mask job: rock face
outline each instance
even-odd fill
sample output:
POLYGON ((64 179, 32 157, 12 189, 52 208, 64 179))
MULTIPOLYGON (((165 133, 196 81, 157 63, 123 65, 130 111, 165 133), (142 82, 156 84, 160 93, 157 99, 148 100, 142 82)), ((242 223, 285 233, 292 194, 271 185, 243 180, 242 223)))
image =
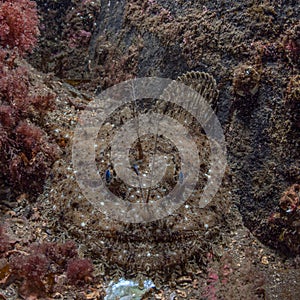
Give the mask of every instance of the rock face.
MULTIPOLYGON (((66 82, 81 90, 99 93, 108 87, 136 76, 157 76, 175 79, 188 71, 196 71, 208 73, 215 78, 220 97, 212 103, 226 135, 229 163, 232 182, 230 187, 234 203, 238 205, 246 226, 268 245, 299 254, 299 250, 292 249, 282 236, 285 228, 279 224, 275 232, 269 220, 271 215, 282 210, 279 206, 281 195, 289 186, 299 183, 299 125, 296 117, 299 112, 299 104, 289 105, 296 92, 290 92, 299 86, 289 81, 299 73, 299 21, 300 7, 298 1, 286 1, 285 6, 279 3, 255 4, 251 1, 170 1, 166 0, 148 1, 77 1, 73 0, 54 5, 52 1, 38 1, 44 21, 45 27, 39 48, 32 57, 32 63, 45 72, 52 72, 66 82)), ((110 245, 110 260, 120 264, 123 259, 120 253, 135 248, 135 240, 128 242, 130 232, 136 232, 136 240, 141 229, 130 225, 124 230, 118 224, 114 230, 105 231, 105 225, 98 223, 99 216, 94 214, 89 220, 91 225, 88 230, 76 227, 88 219, 94 210, 87 203, 81 202, 75 186, 62 183, 60 194, 66 190, 74 196, 67 207, 79 207, 74 213, 64 211, 69 231, 80 239, 95 239, 90 234, 90 230, 99 233, 99 226, 103 226, 100 236, 110 245)), ((177 235, 178 249, 174 250, 175 256, 157 260, 158 268, 177 262, 187 254, 181 240, 187 237, 171 231, 169 237, 177 235)), ((153 241, 161 239, 159 234, 154 235, 157 224, 145 230, 144 240, 153 241)), ((136 263, 137 268, 146 261, 147 253, 140 243, 139 250, 142 258, 136 263)), ((179 221, 175 219, 159 226, 171 227, 179 221)), ((103 241, 99 240, 92 250, 97 254, 103 241)), ((217 224, 224 217, 216 206, 217 217, 217 224)))

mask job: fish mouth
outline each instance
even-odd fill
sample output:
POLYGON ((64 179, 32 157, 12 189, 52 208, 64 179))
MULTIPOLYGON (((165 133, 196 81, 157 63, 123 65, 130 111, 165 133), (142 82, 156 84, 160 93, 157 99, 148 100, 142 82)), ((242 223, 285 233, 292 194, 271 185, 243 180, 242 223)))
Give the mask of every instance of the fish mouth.
POLYGON ((184 264, 191 259, 204 257, 209 248, 209 241, 217 234, 214 226, 206 228, 201 220, 195 221, 186 221, 185 217, 178 218, 171 216, 163 220, 155 221, 150 224, 123 224, 123 226, 115 229, 100 230, 98 234, 97 251, 97 255, 101 255, 111 266, 116 266, 122 269, 145 273, 159 272, 167 267, 171 268, 177 265, 184 264))
POLYGON ((121 242, 149 243, 153 242, 158 243, 165 243, 179 241, 183 241, 187 238, 195 238, 199 237, 199 234, 204 231, 199 229, 177 230, 166 232, 158 229, 154 232, 150 231, 145 231, 141 230, 133 233, 125 231, 111 231, 107 230, 101 232, 100 237, 111 239, 115 239, 121 242))
POLYGON ((171 268, 176 265, 181 265, 191 258, 198 257, 204 257, 206 247, 202 241, 203 235, 199 232, 192 232, 188 231, 184 232, 177 231, 165 235, 153 236, 148 240, 145 235, 141 236, 137 234, 133 234, 133 235, 116 232, 117 237, 109 235, 103 238, 100 244, 98 243, 99 248, 98 249, 103 258, 113 266, 117 266, 123 269, 148 274, 165 270, 166 267, 171 268), (104 244, 106 248, 102 248, 104 244))

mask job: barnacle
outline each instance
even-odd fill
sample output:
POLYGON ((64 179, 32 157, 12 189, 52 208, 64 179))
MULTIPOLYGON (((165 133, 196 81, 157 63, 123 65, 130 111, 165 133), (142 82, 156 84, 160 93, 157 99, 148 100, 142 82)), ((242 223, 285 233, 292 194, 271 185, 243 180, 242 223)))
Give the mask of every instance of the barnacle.
POLYGON ((292 210, 291 211, 295 210, 300 203, 300 185, 298 184, 294 184, 285 191, 280 199, 280 206, 283 210, 288 211, 292 210))
POLYGON ((295 128, 299 128, 300 126, 299 112, 300 110, 300 75, 293 75, 295 76, 291 76, 288 84, 286 89, 285 98, 285 103, 287 110, 288 108, 289 115, 289 119, 291 123, 295 128))
POLYGON ((254 67, 250 65, 244 65, 244 64, 237 67, 234 72, 233 79, 233 88, 234 92, 240 96, 249 96, 253 95, 257 93, 259 87, 260 77, 260 72, 254 67))
POLYGON ((294 75, 296 76, 291 76, 286 91, 286 103, 290 104, 292 106, 298 105, 300 104, 300 75, 294 75))
POLYGON ((272 230, 272 235, 274 235, 274 240, 280 245, 275 245, 284 250, 284 254, 289 253, 295 255, 299 255, 300 251, 300 204, 300 186, 297 182, 286 189, 283 193, 279 201, 279 205, 280 209, 279 212, 274 213, 270 216, 268 221, 271 226, 272 230))

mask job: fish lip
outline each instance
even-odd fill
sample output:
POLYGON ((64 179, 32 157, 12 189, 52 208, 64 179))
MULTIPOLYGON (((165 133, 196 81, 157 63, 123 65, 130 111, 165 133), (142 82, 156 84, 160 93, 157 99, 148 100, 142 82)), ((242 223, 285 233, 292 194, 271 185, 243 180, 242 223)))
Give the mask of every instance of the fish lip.
POLYGON ((149 232, 146 235, 144 230, 138 230, 133 233, 129 233, 126 231, 114 231, 113 233, 110 231, 102 232, 102 237, 107 238, 112 240, 116 239, 121 242, 129 242, 142 243, 149 242, 147 243, 156 242, 161 242, 161 243, 178 241, 183 240, 187 238, 191 239, 194 238, 198 238, 201 232, 203 234, 204 230, 199 229, 189 230, 186 229, 182 230, 175 230, 168 232, 165 231, 160 233, 158 232, 149 232))

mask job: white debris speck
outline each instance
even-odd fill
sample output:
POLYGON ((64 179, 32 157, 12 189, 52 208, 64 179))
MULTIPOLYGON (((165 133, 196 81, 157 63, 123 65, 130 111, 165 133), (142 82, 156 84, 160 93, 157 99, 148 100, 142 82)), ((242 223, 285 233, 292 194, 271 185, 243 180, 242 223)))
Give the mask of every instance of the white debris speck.
POLYGON ((110 282, 106 290, 106 295, 103 300, 114 300, 118 299, 123 300, 138 300, 142 299, 144 294, 151 288, 155 287, 154 283, 149 279, 144 281, 144 287, 142 288, 139 287, 139 283, 135 281, 131 280, 127 280, 121 277, 117 283, 113 281, 110 282))

